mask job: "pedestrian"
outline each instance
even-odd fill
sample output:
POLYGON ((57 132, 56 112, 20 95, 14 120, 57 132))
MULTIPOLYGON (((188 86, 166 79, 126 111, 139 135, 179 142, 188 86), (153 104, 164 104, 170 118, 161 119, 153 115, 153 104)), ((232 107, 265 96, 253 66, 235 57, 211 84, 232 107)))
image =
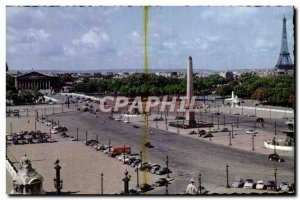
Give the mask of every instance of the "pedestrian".
POLYGON ((190 183, 187 187, 186 190, 186 194, 197 194, 197 188, 194 183, 195 183, 193 177, 190 181, 190 183))

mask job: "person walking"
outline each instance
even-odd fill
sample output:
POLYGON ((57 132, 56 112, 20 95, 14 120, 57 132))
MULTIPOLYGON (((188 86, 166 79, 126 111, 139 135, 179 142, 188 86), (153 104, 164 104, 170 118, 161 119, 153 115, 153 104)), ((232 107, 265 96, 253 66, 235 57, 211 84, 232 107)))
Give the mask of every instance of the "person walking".
POLYGON ((190 183, 187 187, 186 190, 186 194, 197 194, 197 188, 194 183, 195 183, 193 177, 190 181, 190 183))

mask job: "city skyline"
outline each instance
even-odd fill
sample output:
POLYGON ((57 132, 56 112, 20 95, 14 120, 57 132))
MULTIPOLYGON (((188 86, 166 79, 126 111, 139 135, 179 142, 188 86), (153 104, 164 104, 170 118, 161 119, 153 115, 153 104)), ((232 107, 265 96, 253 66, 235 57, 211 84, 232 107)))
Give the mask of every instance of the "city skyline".
MULTIPOLYGON (((7 7, 7 62, 10 70, 74 70, 139 69, 143 69, 143 7, 7 7)), ((294 63, 293 12, 293 7, 151 7, 149 22, 149 49, 150 69, 183 69, 186 65, 186 57, 193 56, 195 69, 227 70, 244 68, 251 69, 274 69, 280 51, 283 14, 287 20, 287 31, 288 47, 294 63)))

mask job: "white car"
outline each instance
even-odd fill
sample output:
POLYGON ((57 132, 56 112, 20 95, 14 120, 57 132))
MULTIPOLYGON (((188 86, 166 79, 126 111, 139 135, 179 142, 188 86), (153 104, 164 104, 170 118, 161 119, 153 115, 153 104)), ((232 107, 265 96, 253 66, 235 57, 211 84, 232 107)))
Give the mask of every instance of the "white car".
POLYGON ((55 129, 51 129, 51 134, 57 134, 58 132, 59 131, 55 129))
POLYGON ((246 130, 246 133, 249 134, 257 134, 259 132, 252 130, 254 129, 250 129, 246 130))
POLYGON ((244 186, 244 189, 253 189, 254 187, 255 181, 254 183, 253 179, 246 179, 244 186))
POLYGON ((264 181, 260 180, 258 182, 257 180, 256 187, 257 190, 261 190, 265 189, 264 181))

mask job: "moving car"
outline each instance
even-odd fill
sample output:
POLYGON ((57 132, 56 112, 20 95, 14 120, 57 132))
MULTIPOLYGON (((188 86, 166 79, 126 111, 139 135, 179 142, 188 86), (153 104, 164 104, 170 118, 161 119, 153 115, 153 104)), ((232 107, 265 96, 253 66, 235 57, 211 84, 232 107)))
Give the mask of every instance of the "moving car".
POLYGON ((229 129, 225 127, 219 132, 229 132, 229 129))
POLYGON ((159 178, 159 180, 155 182, 155 184, 154 185, 158 187, 165 186, 167 183, 168 185, 168 180, 165 178, 159 178))
POLYGON ((257 118, 256 121, 257 122, 263 123, 264 121, 264 119, 260 117, 261 118, 257 118))
POLYGON ((254 129, 247 129, 246 132, 248 134, 257 134, 259 132, 252 130, 254 129))
POLYGON ((261 190, 265 189, 264 181, 263 180, 259 180, 258 182, 257 180, 256 189, 261 190))
POLYGON ((151 190, 154 188, 150 185, 145 183, 145 184, 140 185, 140 188, 141 192, 146 192, 151 190))
POLYGON ((274 154, 271 154, 268 156, 268 160, 272 161, 281 162, 285 162, 285 160, 276 153, 272 153, 274 154))
POLYGON ((146 142, 145 145, 145 147, 149 148, 153 148, 154 146, 149 143, 151 142, 146 142))
POLYGON ((255 185, 255 181, 254 183, 253 179, 246 179, 244 186, 245 189, 253 189, 255 185))
POLYGON ((236 179, 232 185, 232 187, 237 188, 242 188, 244 185, 244 180, 242 179, 236 179))

